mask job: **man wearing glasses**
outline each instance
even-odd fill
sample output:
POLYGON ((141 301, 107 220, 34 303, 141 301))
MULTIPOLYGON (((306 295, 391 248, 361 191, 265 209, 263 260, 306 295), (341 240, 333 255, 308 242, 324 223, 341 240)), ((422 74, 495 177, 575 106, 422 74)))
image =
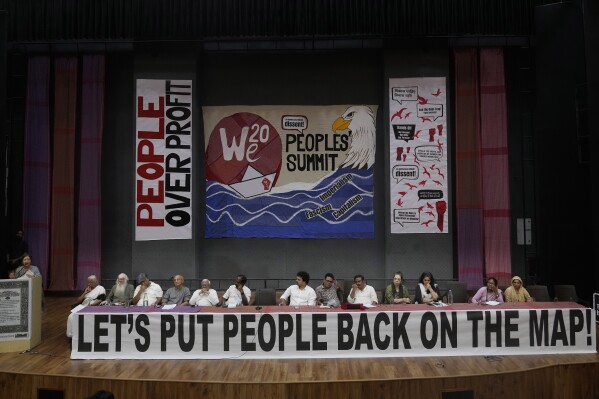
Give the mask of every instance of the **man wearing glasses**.
POLYGON ((359 275, 354 276, 354 283, 348 297, 348 302, 352 303, 368 305, 373 305, 378 303, 377 295, 373 287, 366 284, 364 277, 365 276, 359 275))
POLYGON ((336 308, 340 306, 339 292, 341 289, 339 285, 335 280, 333 273, 326 273, 322 284, 316 288, 317 304, 336 308))
POLYGON ((229 287, 223 296, 223 306, 232 307, 242 306, 246 306, 250 305, 251 294, 251 290, 246 286, 247 278, 245 275, 241 274, 236 276, 234 284, 229 287))

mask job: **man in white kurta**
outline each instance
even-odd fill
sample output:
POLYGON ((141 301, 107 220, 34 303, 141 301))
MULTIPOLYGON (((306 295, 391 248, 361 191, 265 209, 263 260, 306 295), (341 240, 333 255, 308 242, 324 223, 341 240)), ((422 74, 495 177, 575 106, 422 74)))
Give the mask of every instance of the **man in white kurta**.
POLYGON ((246 285, 247 279, 245 275, 238 275, 235 280, 235 284, 230 286, 224 294, 223 297, 223 306, 231 307, 244 306, 250 305, 251 295, 251 291, 246 285))
POLYGON ((352 303, 369 305, 373 305, 378 303, 378 298, 376 292, 372 286, 367 285, 363 276, 361 275, 356 275, 354 278, 354 283, 348 297, 348 302, 352 303))
POLYGON ((314 306, 316 303, 316 293, 308 284, 310 278, 308 273, 303 271, 297 272, 296 280, 296 284, 289 287, 281 296, 279 305, 284 306, 288 304, 291 306, 314 306))
POLYGON ((189 302, 190 306, 216 306, 219 302, 218 295, 215 290, 210 288, 210 280, 204 279, 201 283, 201 288, 195 291, 192 296, 189 302))
MULTIPOLYGON (((104 287, 100 285, 95 275, 90 275, 87 280, 87 286, 83 293, 78 297, 77 301, 77 305, 88 306, 95 306, 101 304, 106 297, 106 292, 104 287)), ((67 325, 66 332, 67 337, 72 337, 72 320, 75 313, 71 313, 68 317, 67 321, 67 325)))
POLYGON ((138 285, 135 289, 132 301, 132 304, 139 306, 146 306, 143 302, 147 301, 147 306, 153 306, 160 304, 163 295, 163 291, 161 287, 157 284, 149 280, 148 276, 142 272, 137 278, 138 285))

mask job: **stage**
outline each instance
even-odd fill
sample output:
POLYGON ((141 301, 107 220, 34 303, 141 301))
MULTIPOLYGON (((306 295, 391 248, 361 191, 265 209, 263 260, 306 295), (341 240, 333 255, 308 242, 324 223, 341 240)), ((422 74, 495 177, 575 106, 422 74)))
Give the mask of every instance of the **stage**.
POLYGON ((43 314, 42 343, 29 352, 0 354, 0 390, 3 398, 56 398, 62 396, 38 396, 38 390, 61 391, 67 399, 84 398, 101 389, 111 390, 117 398, 143 397, 148 398, 178 397, 217 398, 223 397, 248 398, 298 398, 343 397, 356 398, 377 397, 442 398, 444 393, 453 393, 456 397, 495 398, 499 395, 510 399, 525 398, 588 398, 599 397, 599 354, 510 355, 506 356, 436 356, 412 358, 387 357, 250 360, 241 358, 221 360, 71 360, 70 341, 64 336, 67 316, 74 298, 48 296, 43 314), (460 396, 461 391, 469 391, 473 396, 460 396))

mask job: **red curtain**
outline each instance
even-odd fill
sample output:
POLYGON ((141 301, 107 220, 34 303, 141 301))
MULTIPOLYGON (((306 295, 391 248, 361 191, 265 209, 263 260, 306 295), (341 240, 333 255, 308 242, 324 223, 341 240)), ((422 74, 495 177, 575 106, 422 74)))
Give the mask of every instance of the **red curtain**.
POLYGON ((467 284, 470 289, 479 288, 487 276, 495 276, 503 286, 509 282, 511 271, 510 218, 507 131, 507 119, 502 49, 481 49, 463 48, 454 50, 456 98, 456 196, 458 243, 458 259, 459 279, 467 284))
POLYGON ((50 271, 51 279, 49 289, 61 291, 74 289, 74 269, 73 265, 74 251, 74 173, 77 93, 77 57, 62 57, 55 60, 54 130, 54 142, 52 178, 51 237, 50 260, 50 271))
POLYGON ((100 279, 101 264, 101 162, 105 69, 105 59, 103 55, 89 55, 82 58, 81 109, 81 138, 79 179, 78 223, 77 234, 78 239, 77 256, 77 289, 83 289, 86 285, 88 276, 94 274, 100 279))
POLYGON ((480 49, 480 87, 481 109, 481 156, 482 164, 484 237, 485 259, 485 272, 487 276, 493 276, 497 278, 502 286, 508 286, 511 278, 511 261, 509 184, 506 98, 504 76, 504 60, 502 48, 480 49))
POLYGON ((480 144, 480 108, 478 66, 478 55, 476 49, 461 48, 454 51, 455 82, 456 94, 455 98, 456 132, 456 207, 458 255, 458 268, 459 280, 467 284, 468 288, 472 289, 480 287, 483 279, 484 261, 484 250, 482 222, 482 202, 480 144))

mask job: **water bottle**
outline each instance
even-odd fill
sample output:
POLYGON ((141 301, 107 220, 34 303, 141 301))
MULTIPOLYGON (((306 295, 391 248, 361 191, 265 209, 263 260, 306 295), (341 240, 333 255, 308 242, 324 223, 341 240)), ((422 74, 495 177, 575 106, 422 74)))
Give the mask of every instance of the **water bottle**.
POLYGON ((452 291, 453 290, 449 289, 447 294, 448 304, 453 304, 453 296, 452 291))
POLYGON ((147 293, 144 293, 143 298, 143 306, 148 306, 148 302, 147 293))

